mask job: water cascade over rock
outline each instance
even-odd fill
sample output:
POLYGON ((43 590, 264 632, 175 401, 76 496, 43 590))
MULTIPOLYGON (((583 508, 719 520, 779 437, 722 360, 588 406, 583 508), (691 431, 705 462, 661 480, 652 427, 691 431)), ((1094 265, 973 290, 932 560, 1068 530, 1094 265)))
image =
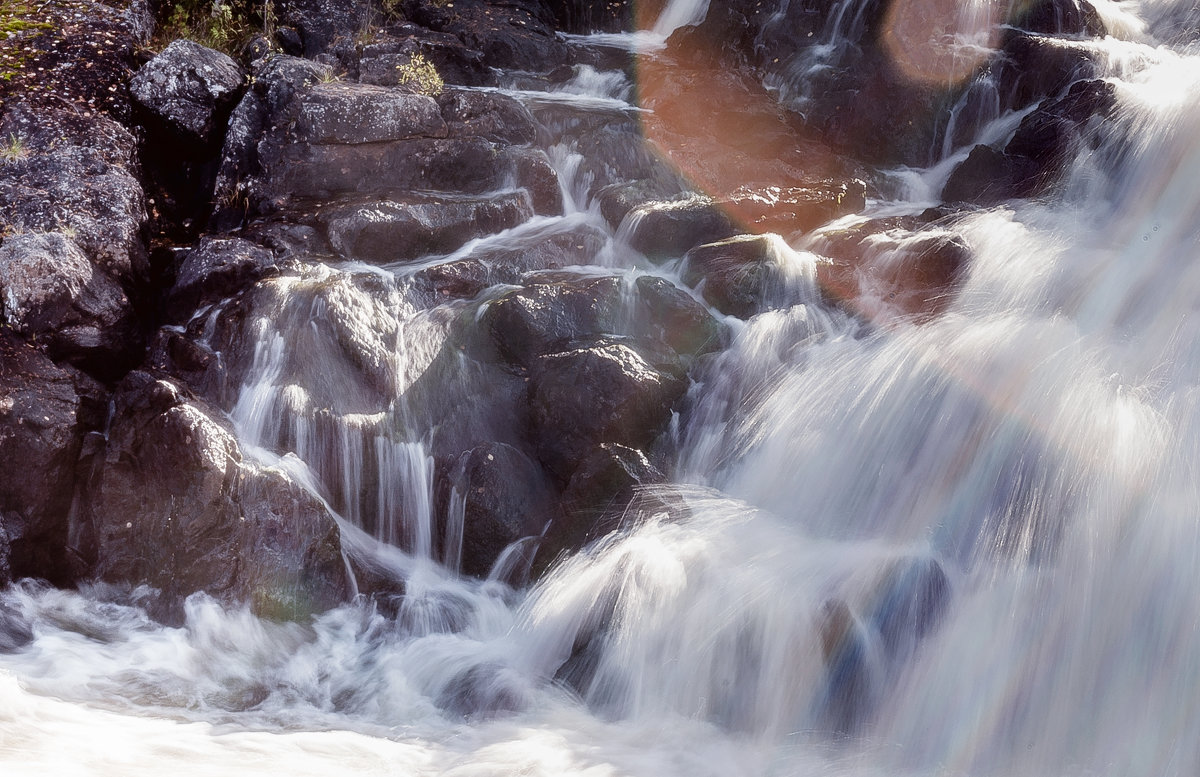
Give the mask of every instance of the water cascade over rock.
POLYGON ((48 0, 37 20, 21 5, 1 50, 0 149, 0 757, 4 773, 235 773, 474 775, 1194 775, 1200 767, 1200 531, 1197 317, 1200 192, 1200 21, 1189 2, 838 0, 399 0, 296 0, 212 6, 255 32, 232 56, 188 40, 143 51, 156 3, 48 0))

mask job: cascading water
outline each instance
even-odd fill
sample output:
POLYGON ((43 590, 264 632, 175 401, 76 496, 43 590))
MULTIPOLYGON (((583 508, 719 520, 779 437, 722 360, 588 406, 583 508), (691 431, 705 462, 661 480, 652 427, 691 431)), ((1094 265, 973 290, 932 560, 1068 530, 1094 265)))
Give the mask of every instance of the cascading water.
MULTIPOLYGON (((883 294, 847 312, 823 305, 817 285, 821 233, 794 247, 773 241, 777 305, 732 327, 731 344, 700 367, 670 437, 670 484, 643 493, 629 506, 627 527, 565 561, 527 590, 457 576, 462 544, 461 492, 436 516, 433 450, 485 378, 458 371, 454 323, 470 306, 424 299, 414 276, 447 261, 519 248, 535 237, 587 228, 603 234, 589 271, 639 276, 646 266, 597 216, 581 149, 559 136, 551 150, 574 208, 415 264, 384 270, 349 264, 261 282, 243 304, 255 346, 224 390, 240 440, 249 452, 291 468, 342 516, 346 545, 405 579, 404 596, 394 609, 363 600, 297 625, 272 623, 193 595, 182 627, 167 628, 146 617, 140 593, 94 586, 75 594, 23 582, 0 594, 0 625, 31 630, 33 642, 8 653, 0 640, 0 757, 8 774, 262 773, 757 775, 1194 775, 1200 767, 1200 491, 1193 471, 1200 456, 1200 271, 1193 260, 1200 240, 1200 63, 1193 44, 1167 33, 1186 8, 1147 2, 1125 36, 1081 43, 1099 50, 1120 107, 1096 148, 1071 163, 1060 197, 977 210, 948 226, 973 254, 955 295, 934 318, 919 324, 898 314, 883 294), (345 374, 370 375, 369 392, 345 374), (457 377, 429 389, 433 373, 457 377)), ((621 79, 584 71, 557 94, 517 93, 528 105, 575 104, 572 110, 634 112, 621 79), (589 82, 607 92, 579 96, 589 82)), ((945 181, 946 167, 906 175, 908 198, 871 204, 880 213, 918 213, 945 181)), ((881 238, 857 273, 885 273, 914 235, 881 238)), ((972 139, 995 144, 1013 133, 1021 116, 997 104, 972 139)), ((497 441, 515 434, 511 419, 469 418, 497 441)), ((702 4, 670 3, 681 19, 702 4)), ((1138 15, 1124 3, 1106 19, 1138 15)))

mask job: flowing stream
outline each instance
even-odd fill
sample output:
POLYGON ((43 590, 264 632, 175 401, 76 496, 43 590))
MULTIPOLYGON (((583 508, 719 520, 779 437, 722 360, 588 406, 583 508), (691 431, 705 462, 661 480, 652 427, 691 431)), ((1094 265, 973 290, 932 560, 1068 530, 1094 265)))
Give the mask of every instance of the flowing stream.
MULTIPOLYGON (((421 304, 412 274, 435 263, 512 248, 538 235, 589 228, 603 236, 596 260, 607 273, 673 275, 672 264, 652 268, 607 227, 586 194, 579 151, 563 140, 549 149, 567 191, 568 215, 534 221, 413 267, 314 266, 307 275, 263 282, 256 294, 256 352, 228 407, 244 446, 311 481, 342 518, 347 543, 368 549, 406 579, 406 595, 394 614, 367 602, 342 606, 307 624, 276 624, 193 595, 183 627, 167 628, 149 619, 134 596, 99 585, 68 593, 21 582, 0 595, 0 606, 33 626, 34 642, 0 657, 0 762, 6 775, 264 774, 543 775, 1013 775, 1144 777, 1200 774, 1200 269, 1200 47, 1176 33, 1190 6, 1148 1, 1103 4, 1111 37, 1074 43, 1097 51, 1120 107, 1100 146, 1071 164, 1061 196, 974 211, 951 227, 973 251, 959 290, 942 313, 919 325, 863 293, 871 325, 818 302, 816 241, 775 245, 789 304, 737 322, 730 347, 703 366, 673 437, 672 482, 641 503, 640 521, 561 564, 531 588, 513 588, 503 567, 485 582, 459 576, 456 530, 432 516, 433 419, 486 388, 465 374, 435 403, 418 389, 446 341, 457 303, 421 304), (363 342, 381 399, 343 390, 323 337, 363 342), (329 322, 327 333, 306 325, 315 309, 329 322), (652 505, 686 504, 683 520, 652 505)), ((511 92, 531 104, 556 100, 579 110, 630 111, 631 84, 620 74, 584 69, 556 93, 511 92)), ((896 199, 869 203, 872 213, 917 213, 932 204, 949 170, 941 165, 896 172, 896 199)), ((670 2, 658 35, 703 13, 703 3, 670 2)), ((999 109, 972 136, 1003 137, 1016 123, 999 109)), ((831 19, 822 45, 835 46, 851 15, 831 19)), ((505 440, 511 419, 470 418, 505 440)), ((868 277, 894 258, 885 248, 859 270, 868 277)), ((971 143, 945 142, 941 156, 963 158, 971 143)))

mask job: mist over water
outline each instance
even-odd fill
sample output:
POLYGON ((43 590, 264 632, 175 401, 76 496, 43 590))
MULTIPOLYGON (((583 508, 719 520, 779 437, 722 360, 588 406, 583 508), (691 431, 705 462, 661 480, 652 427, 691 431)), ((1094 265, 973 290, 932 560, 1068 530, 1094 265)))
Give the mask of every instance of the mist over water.
MULTIPOLYGON (((672 482, 640 496, 627 510, 626 528, 565 561, 527 590, 459 576, 454 531, 433 516, 431 438, 437 411, 415 387, 443 354, 460 308, 422 303, 408 267, 385 270, 346 264, 261 283, 249 302, 256 345, 247 370, 226 386, 229 413, 246 448, 311 485, 343 519, 347 543, 406 581, 395 611, 363 598, 303 624, 273 623, 193 595, 182 626, 167 628, 146 616, 143 592, 97 586, 70 593, 23 582, 0 594, 0 619, 34 635, 29 646, 0 654, 0 759, 7 774, 228 774, 663 775, 1196 775, 1200 765, 1200 377, 1200 50, 1176 32, 1195 12, 1187 3, 1100 4, 1111 37, 1074 44, 1098 49, 1120 105, 1094 150, 1072 163, 1060 195, 977 211, 949 226, 973 252, 957 293, 933 320, 918 324, 881 297, 864 296, 856 315, 821 305, 816 282, 819 242, 776 245, 781 306, 732 326, 732 344, 699 371, 670 437, 672 482), (339 338, 374 356, 375 396, 354 395, 338 382, 339 338)), ((605 233, 605 272, 672 274, 672 264, 652 270, 604 223, 577 177, 581 153, 566 143, 550 150, 573 206, 567 215, 478 240, 452 257, 430 257, 418 267, 522 241, 523 231, 589 226, 605 233)), ((632 110, 628 81, 587 69, 550 98, 595 110, 632 110)), ((937 165, 896 174, 913 183, 893 201, 870 204, 878 212, 920 212, 950 173, 937 165)), ((971 137, 994 141, 1016 130, 1014 116, 998 109, 971 137)), ((687 23, 704 3, 671 3, 659 26, 687 23)), ((857 271, 881 272, 895 256, 883 249, 857 271)), ((481 387, 467 374, 452 389, 464 402, 481 387)), ((971 147, 970 139, 943 144, 944 157, 971 147)), ((507 435, 505 419, 476 419, 507 435)))

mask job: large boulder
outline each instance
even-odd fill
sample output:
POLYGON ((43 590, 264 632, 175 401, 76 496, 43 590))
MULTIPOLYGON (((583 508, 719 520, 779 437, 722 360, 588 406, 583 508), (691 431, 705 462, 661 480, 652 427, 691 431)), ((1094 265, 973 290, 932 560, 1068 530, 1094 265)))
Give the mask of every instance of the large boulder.
POLYGON ((679 257, 694 246, 731 237, 740 231, 730 216, 708 197, 693 197, 687 199, 648 203, 637 208, 628 216, 630 245, 653 261, 662 261, 679 257))
POLYGON ((242 238, 229 238, 204 236, 197 245, 186 253, 177 269, 174 284, 169 293, 170 312, 175 316, 186 318, 203 302, 215 302, 228 297, 250 286, 259 279, 279 272, 279 266, 270 250, 242 238))
POLYGON ((138 342, 139 331, 130 302, 120 285, 110 276, 97 269, 73 240, 60 232, 42 234, 26 233, 9 237, 0 246, 0 319, 18 333, 45 341, 53 357, 102 371, 115 355, 126 360, 133 355, 126 352, 130 345, 138 342))
POLYGON ((103 422, 103 392, 82 374, 55 364, 41 352, 8 333, 0 332, 0 459, 6 463, 0 470, 0 543, 13 577, 40 577, 61 585, 72 581, 81 570, 68 550, 68 518, 75 491, 77 465, 87 431, 103 422))
POLYGON ((161 591, 158 614, 167 620, 178 616, 183 598, 201 590, 229 604, 247 604, 259 615, 277 618, 303 618, 346 600, 351 588, 337 524, 322 502, 282 472, 245 460, 234 435, 218 411, 169 378, 134 371, 122 382, 113 398, 114 410, 107 441, 90 484, 88 509, 93 535, 96 574, 100 579, 136 585, 147 584, 161 591))
POLYGON ((136 104, 149 116, 168 129, 177 142, 211 146, 215 136, 223 131, 224 122, 237 99, 245 75, 229 56, 191 41, 180 39, 174 41, 139 70, 132 79, 130 89, 136 104))
POLYGON ((541 356, 532 367, 529 391, 532 426, 530 430, 539 458, 547 470, 563 481, 568 481, 591 451, 605 443, 615 443, 629 448, 643 449, 652 444, 668 423, 672 407, 688 387, 681 366, 658 354, 643 354, 627 343, 614 339, 590 345, 541 356))

